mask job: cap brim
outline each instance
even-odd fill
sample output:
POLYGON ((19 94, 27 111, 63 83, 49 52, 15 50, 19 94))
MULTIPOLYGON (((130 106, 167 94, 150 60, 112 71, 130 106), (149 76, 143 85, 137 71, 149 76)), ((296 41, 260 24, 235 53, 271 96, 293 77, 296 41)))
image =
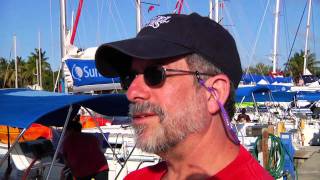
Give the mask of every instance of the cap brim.
POLYGON ((113 77, 121 75, 126 73, 130 70, 131 66, 131 62, 132 58, 147 60, 153 60, 171 58, 192 53, 192 50, 175 43, 161 39, 156 38, 149 36, 145 36, 143 37, 138 37, 121 41, 114 42, 101 45, 97 50, 95 56, 96 66, 99 72, 103 75, 107 77, 113 77))

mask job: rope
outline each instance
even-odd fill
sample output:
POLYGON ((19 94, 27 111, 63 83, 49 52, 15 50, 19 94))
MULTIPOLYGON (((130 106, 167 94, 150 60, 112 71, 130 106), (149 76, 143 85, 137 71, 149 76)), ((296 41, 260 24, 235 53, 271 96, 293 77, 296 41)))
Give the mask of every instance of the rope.
POLYGON ((27 180, 27 178, 31 170, 31 169, 35 163, 38 159, 39 158, 36 158, 32 160, 32 161, 26 170, 23 175, 22 180, 27 180))
MULTIPOLYGON (((252 51, 249 58, 249 65, 245 72, 245 74, 247 74, 249 70, 250 65, 252 64, 254 55, 256 51, 257 44, 260 36, 263 25, 267 12, 269 6, 270 0, 268 0, 267 3, 267 4, 264 11, 262 18, 260 19, 260 23, 257 33, 254 43, 253 48, 252 46, 252 51)), ((260 71, 262 72, 261 69, 260 71)))
MULTIPOLYGON (((271 144, 269 148, 268 165, 265 167, 274 178, 277 179, 284 176, 283 175, 284 161, 285 153, 286 153, 279 137, 274 136, 276 135, 270 134, 269 135, 269 139, 271 140, 271 144)), ((254 149, 253 154, 254 155, 257 160, 258 158, 258 143, 259 145, 262 138, 262 136, 258 136, 258 137, 254 145, 254 149)))
POLYGON ((300 29, 300 27, 302 20, 303 17, 308 3, 308 2, 307 0, 301 16, 300 19, 297 30, 296 30, 294 39, 290 50, 289 54, 287 58, 287 63, 286 61, 285 66, 284 70, 286 70, 289 64, 292 51, 297 37, 299 29, 300 29))

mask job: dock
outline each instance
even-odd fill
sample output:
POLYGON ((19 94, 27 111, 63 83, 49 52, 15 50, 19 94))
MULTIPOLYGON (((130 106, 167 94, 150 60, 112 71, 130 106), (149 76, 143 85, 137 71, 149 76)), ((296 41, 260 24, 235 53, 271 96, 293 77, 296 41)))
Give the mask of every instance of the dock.
POLYGON ((301 149, 296 151, 294 158, 295 160, 295 164, 297 168, 298 178, 300 180, 319 180, 320 178, 320 146, 306 146, 301 149))

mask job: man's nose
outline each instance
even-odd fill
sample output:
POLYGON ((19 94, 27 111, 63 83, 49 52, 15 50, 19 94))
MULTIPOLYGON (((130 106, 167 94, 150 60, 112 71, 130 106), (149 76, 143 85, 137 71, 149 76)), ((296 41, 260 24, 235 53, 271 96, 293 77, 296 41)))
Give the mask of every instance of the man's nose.
POLYGON ((149 98, 150 98, 150 90, 149 86, 145 83, 143 76, 143 74, 138 74, 132 82, 127 91, 127 97, 129 101, 133 102, 137 102, 145 100, 149 98))

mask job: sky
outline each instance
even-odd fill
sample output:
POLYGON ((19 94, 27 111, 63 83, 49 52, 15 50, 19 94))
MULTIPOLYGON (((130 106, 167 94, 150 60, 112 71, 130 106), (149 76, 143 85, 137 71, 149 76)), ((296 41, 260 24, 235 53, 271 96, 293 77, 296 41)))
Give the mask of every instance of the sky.
MULTIPOLYGON (((0 5, 0 56, 9 59, 14 59, 13 48, 13 37, 16 36, 16 47, 17 55, 25 59, 40 46, 46 52, 46 56, 53 70, 58 70, 61 61, 60 38, 60 0, 1 0, 0 5)), ((273 50, 274 34, 274 20, 275 4, 276 0, 225 0, 220 9, 220 22, 234 37, 238 48, 243 68, 260 63, 272 65, 271 56, 273 50)), ((99 46, 103 43, 115 41, 134 37, 136 34, 136 19, 135 0, 84 0, 74 45, 80 48, 86 48, 99 46)), ((303 17, 302 16, 305 5, 307 0, 280 0, 280 9, 278 43, 278 67, 282 68, 287 59, 297 31, 297 37, 293 46, 292 53, 304 50, 305 46, 307 17, 307 7, 303 17), (298 27, 301 17, 303 18, 298 32, 298 27)), ((146 24, 151 18, 159 14, 173 13, 177 0, 143 0, 141 9, 142 19, 142 24, 146 24), (148 12, 150 5, 146 3, 155 3, 154 9, 148 12)), ((320 34, 320 0, 312 0, 311 24, 308 42, 310 51, 315 54, 318 60, 320 56, 319 48, 320 34)), ((188 14, 196 12, 203 16, 209 16, 209 0, 184 0, 182 11, 183 14, 188 14)), ((71 29, 72 12, 76 13, 79 0, 66 0, 67 27, 71 29)))

